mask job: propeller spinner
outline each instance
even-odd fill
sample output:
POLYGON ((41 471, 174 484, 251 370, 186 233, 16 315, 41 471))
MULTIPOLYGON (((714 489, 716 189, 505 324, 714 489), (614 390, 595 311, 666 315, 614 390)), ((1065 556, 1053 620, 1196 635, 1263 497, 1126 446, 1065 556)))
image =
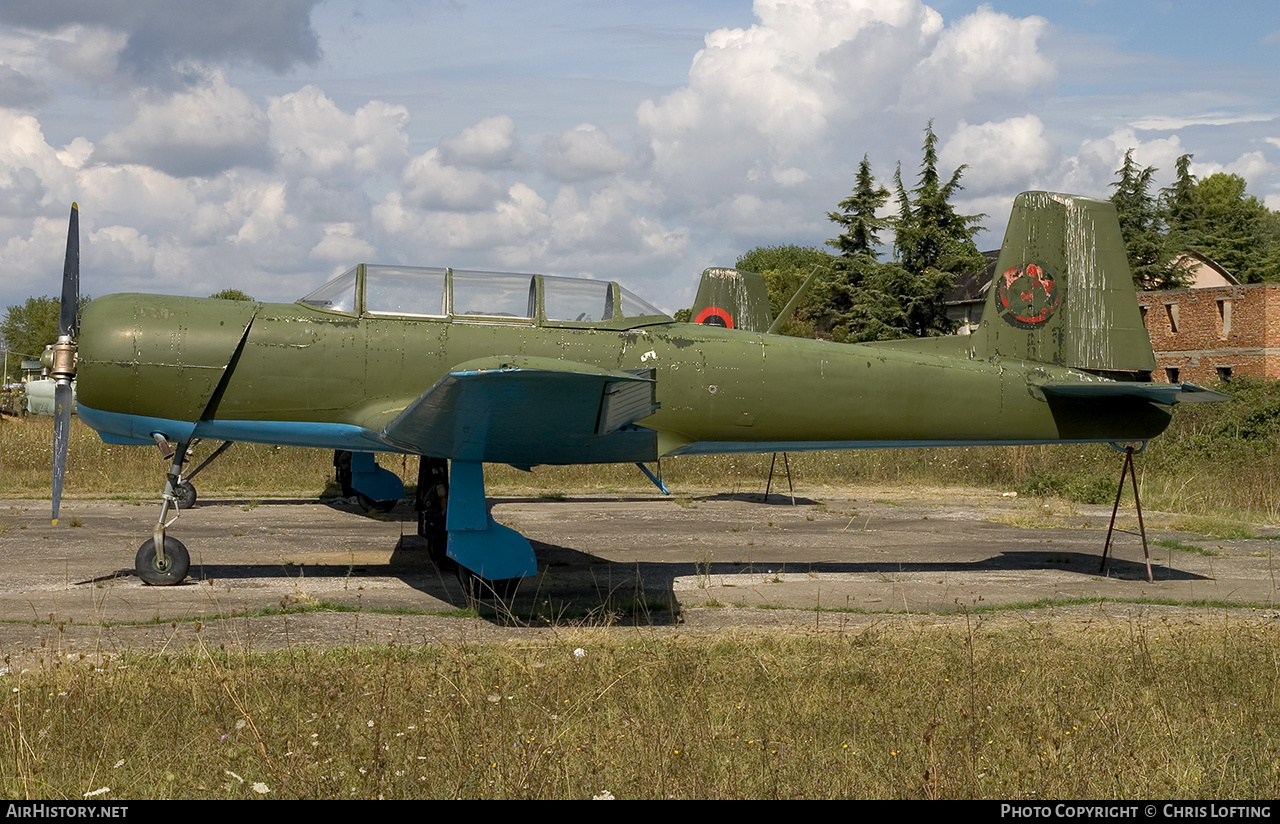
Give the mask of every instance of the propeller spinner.
POLYGON ((54 448, 52 476, 52 524, 57 524, 66 463, 73 396, 72 385, 76 370, 76 338, 78 334, 79 286, 79 255, 78 206, 74 202, 71 207, 60 305, 59 334, 57 341, 47 352, 50 361, 46 364, 55 383, 54 448))

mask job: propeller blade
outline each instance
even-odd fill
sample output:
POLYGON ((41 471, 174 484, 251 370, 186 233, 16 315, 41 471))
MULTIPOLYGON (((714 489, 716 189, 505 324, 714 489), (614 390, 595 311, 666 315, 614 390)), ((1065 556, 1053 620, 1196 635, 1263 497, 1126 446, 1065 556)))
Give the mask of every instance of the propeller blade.
POLYGON ((73 391, 70 385, 59 382, 55 387, 54 440, 54 447, 52 477, 52 524, 57 525, 66 464, 71 414, 73 402, 73 391))
POLYGON ((78 206, 74 202, 71 207, 67 240, 60 308, 59 335, 75 338, 78 334, 78 315, 80 259, 78 225, 78 206))
POLYGON ((75 338, 78 334, 79 275, 79 256, 78 206, 73 202, 70 213, 60 307, 58 342, 51 348, 53 364, 50 373, 55 379, 54 444, 52 475, 52 524, 57 524, 66 465, 73 398, 73 381, 75 377, 75 338))

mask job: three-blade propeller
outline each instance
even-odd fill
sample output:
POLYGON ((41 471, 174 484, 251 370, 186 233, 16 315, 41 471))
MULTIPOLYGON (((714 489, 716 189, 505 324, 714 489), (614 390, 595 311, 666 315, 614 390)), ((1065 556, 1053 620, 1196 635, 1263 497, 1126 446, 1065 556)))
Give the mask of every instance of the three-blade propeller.
POLYGON ((54 446, 52 477, 52 523, 57 524, 66 465, 73 396, 72 382, 75 378, 79 299, 79 256, 78 207, 74 202, 71 207, 61 295, 58 341, 51 347, 52 357, 50 372, 55 381, 54 446))

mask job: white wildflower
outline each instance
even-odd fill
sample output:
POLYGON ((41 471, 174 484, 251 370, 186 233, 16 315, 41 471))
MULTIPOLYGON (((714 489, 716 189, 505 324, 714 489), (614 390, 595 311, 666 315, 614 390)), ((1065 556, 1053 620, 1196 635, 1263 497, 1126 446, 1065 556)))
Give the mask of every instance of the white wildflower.
POLYGON ((262 782, 256 782, 252 784, 252 790, 259 794, 266 794, 270 792, 270 790, 266 784, 262 782))
POLYGON ((83 796, 85 798, 89 798, 108 793, 111 791, 109 787, 104 786, 100 788, 86 792, 83 796))

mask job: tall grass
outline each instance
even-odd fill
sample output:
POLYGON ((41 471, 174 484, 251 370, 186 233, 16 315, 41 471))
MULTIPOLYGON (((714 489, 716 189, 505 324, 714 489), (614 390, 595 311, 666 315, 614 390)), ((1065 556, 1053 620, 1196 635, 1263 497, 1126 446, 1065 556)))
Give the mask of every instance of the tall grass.
POLYGON ((295 648, 268 655, 238 655, 219 650, 114 659, 97 669, 82 665, 0 677, 0 790, 6 797, 77 798, 106 786, 97 798, 589 798, 606 793, 617 798, 1275 798, 1280 791, 1279 638, 1274 627, 1207 616, 1195 626, 1146 620, 1127 625, 1046 622, 988 629, 975 616, 943 628, 753 636, 729 632, 686 638, 584 631, 548 642, 316 650, 295 648))
MULTIPOLYGON (((1180 405, 1167 432, 1151 442, 1137 463, 1144 506, 1167 511, 1280 524, 1280 383, 1234 379, 1219 389, 1236 397, 1233 403, 1180 405)), ((804 492, 849 485, 936 486, 975 486, 1103 504, 1114 499, 1122 456, 1105 445, 1056 445, 1048 446, 870 450, 791 454, 790 461, 793 482, 804 492)), ((277 494, 319 495, 333 476, 330 451, 238 444, 196 479, 202 495, 277 494)), ((76 420, 73 426, 66 494, 156 496, 166 466, 154 448, 109 446, 76 420)), ((489 489, 498 494, 642 491, 652 487, 632 465, 537 467, 532 473, 497 464, 486 468, 489 489)), ((48 417, 0 422, 0 495, 47 495, 52 431, 48 417)), ((701 492, 763 492, 771 455, 677 457, 662 461, 663 478, 674 491, 701 492)), ((411 484, 416 480, 416 459, 386 454, 379 461, 411 484)), ((197 461, 212 451, 213 443, 198 448, 197 461)))

